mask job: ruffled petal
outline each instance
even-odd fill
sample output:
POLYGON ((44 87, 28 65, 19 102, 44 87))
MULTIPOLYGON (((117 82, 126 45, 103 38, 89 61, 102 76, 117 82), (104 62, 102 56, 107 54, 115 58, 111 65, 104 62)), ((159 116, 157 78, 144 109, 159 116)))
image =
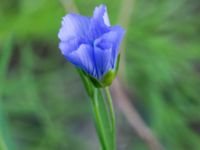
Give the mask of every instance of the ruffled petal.
POLYGON ((97 47, 96 47, 93 49, 90 45, 82 44, 77 50, 72 52, 73 53, 69 53, 66 57, 71 63, 80 68, 84 70, 84 71, 97 79, 101 79, 110 69, 112 69, 111 63, 112 51, 111 49, 103 50, 97 47))
POLYGON ((87 37, 88 29, 89 31, 90 22, 90 18, 76 14, 70 13, 72 14, 69 14, 64 17, 63 18, 62 22, 62 26, 58 34, 58 36, 60 40, 65 42, 71 39, 78 37, 87 37))
POLYGON ((93 18, 99 20, 99 22, 100 22, 105 25, 108 26, 110 26, 110 23, 107 11, 107 7, 106 6, 102 4, 102 5, 99 6, 95 8, 93 15, 93 18))
POLYGON ((96 40, 95 41, 95 46, 108 49, 108 48, 112 48, 112 58, 111 62, 113 69, 115 66, 116 62, 119 52, 119 46, 121 42, 125 32, 124 29, 123 29, 119 26, 115 26, 110 28, 110 32, 106 33, 96 40))
POLYGON ((111 68, 112 70, 110 59, 111 61, 112 51, 111 49, 103 50, 97 47, 95 47, 94 50, 94 57, 96 69, 97 77, 97 79, 101 79, 111 68))
POLYGON ((92 35, 94 39, 97 38, 103 34, 109 31, 110 22, 108 17, 107 10, 106 6, 104 5, 100 5, 100 6, 95 8, 93 15, 93 17, 91 19, 91 25, 90 30, 92 35))
POLYGON ((62 40, 59 44, 59 47, 63 55, 66 56, 73 51, 77 50, 79 46, 82 42, 83 41, 79 38, 73 38, 75 39, 71 39, 66 42, 62 42, 62 40))
POLYGON ((93 56, 93 48, 89 45, 83 44, 75 51, 74 51, 65 57, 71 62, 71 63, 78 67, 82 69, 89 74, 93 76, 96 76, 95 63, 92 61, 94 61, 93 56))

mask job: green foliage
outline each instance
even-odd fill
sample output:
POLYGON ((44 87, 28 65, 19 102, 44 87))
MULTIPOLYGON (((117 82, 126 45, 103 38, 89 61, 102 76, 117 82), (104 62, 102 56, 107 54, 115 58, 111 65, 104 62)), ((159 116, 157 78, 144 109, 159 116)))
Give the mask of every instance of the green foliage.
MULTIPOLYGON (((98 144, 95 136, 90 114, 89 103, 84 95, 83 88, 75 70, 67 63, 61 55, 57 47, 58 43, 57 35, 62 17, 66 13, 60 1, 36 0, 1 0, 0 11, 0 99, 3 107, 1 115, 6 115, 7 119, 0 120, 0 131, 6 132, 1 136, 9 143, 14 143, 15 150, 53 150, 57 149, 70 150, 88 150, 97 149, 98 144)), ((200 4, 198 0, 154 0, 150 1, 146 0, 134 0, 134 6, 128 6, 134 10, 131 16, 131 21, 127 29, 126 36, 126 79, 130 91, 135 94, 137 106, 145 120, 160 140, 167 150, 196 150, 200 148, 200 137, 199 133, 200 121, 200 79, 199 70, 200 50, 199 35, 200 17, 199 8, 200 4)), ((74 0, 75 4, 80 12, 85 15, 91 15, 94 7, 98 4, 103 3, 107 4, 110 17, 113 24, 117 22, 121 6, 124 1, 120 0, 90 0, 86 1, 78 0, 74 0)), ((119 117, 118 123, 119 133, 119 149, 124 150, 130 150, 134 149, 141 150, 148 148, 142 140, 137 138, 126 123, 119 117), (124 137, 123 144, 120 137, 124 137), (124 131, 123 135, 120 131, 124 131)))
POLYGON ((8 131, 8 127, 6 121, 6 119, 4 117, 4 113, 2 104, 4 88, 5 84, 6 77, 6 73, 8 68, 8 63, 10 59, 12 52, 12 46, 11 48, 12 43, 10 37, 5 43, 3 46, 2 53, 0 61, 0 71, 1 69, 0 76, 0 84, 1 82, 0 89, 0 149, 4 150, 8 150, 13 148, 10 138, 10 135, 8 131))
POLYGON ((131 82, 134 88, 139 100, 145 104, 145 112, 147 120, 154 131, 163 142, 167 149, 175 149, 179 150, 188 149, 198 149, 200 145, 199 141, 200 139, 198 131, 195 129, 199 127, 199 118, 200 100, 199 102, 200 95, 199 93, 200 89, 199 85, 200 81, 198 70, 194 67, 199 64, 200 52, 199 36, 197 35, 199 28, 199 21, 196 19, 200 17, 198 13, 195 13, 195 5, 196 1, 192 1, 188 6, 188 1, 177 0, 175 1, 154 1, 143 11, 146 6, 144 0, 137 3, 134 14, 132 18, 131 27, 128 31, 127 42, 127 61, 128 81, 131 82))

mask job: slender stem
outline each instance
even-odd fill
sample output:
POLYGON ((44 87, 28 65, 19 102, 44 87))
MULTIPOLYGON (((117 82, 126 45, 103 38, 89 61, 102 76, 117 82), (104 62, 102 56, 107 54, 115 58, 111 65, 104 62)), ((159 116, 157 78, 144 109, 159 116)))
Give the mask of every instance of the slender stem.
POLYGON ((116 150, 116 128, 115 124, 116 122, 115 118, 115 114, 112 101, 112 98, 110 94, 109 87, 107 87, 103 90, 105 90, 106 97, 108 102, 108 105, 110 113, 111 121, 112 125, 112 129, 113 141, 113 149, 116 150))
POLYGON ((95 117, 95 121, 98 134, 101 144, 102 148, 102 150, 107 150, 107 147, 106 142, 104 136, 105 138, 105 135, 102 121, 100 112, 99 108, 98 95, 98 90, 96 89, 94 89, 94 94, 92 99, 91 99, 93 107, 93 109, 95 117))
POLYGON ((105 108, 106 112, 108 116, 109 126, 111 130, 113 128, 112 123, 111 117, 110 108, 108 107, 107 96, 105 96, 105 89, 103 89, 105 88, 101 89, 101 92, 103 97, 103 101, 105 108))

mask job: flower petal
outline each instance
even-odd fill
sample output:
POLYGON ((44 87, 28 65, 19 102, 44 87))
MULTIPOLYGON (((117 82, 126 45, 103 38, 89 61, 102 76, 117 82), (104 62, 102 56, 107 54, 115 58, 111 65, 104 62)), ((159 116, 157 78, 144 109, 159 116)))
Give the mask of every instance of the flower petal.
POLYGON ((103 34, 109 31, 110 22, 108 17, 107 10, 106 6, 104 5, 100 5, 100 6, 95 8, 93 15, 93 17, 91 19, 91 25, 90 30, 92 35, 94 39, 97 38, 103 34))
POLYGON ((73 51, 77 50, 79 46, 82 42, 83 41, 79 38, 73 38, 75 39, 71 39, 66 42, 62 42, 62 40, 59 44, 59 47, 63 55, 66 56, 73 51))
POLYGON ((96 40, 95 41, 95 46, 103 48, 110 48, 108 47, 112 48, 112 66, 114 69, 116 62, 119 52, 119 46, 121 42, 125 32, 124 29, 123 29, 119 26, 115 26, 110 28, 110 32, 104 34, 99 38, 96 40))
POLYGON ((93 18, 98 19, 96 20, 100 20, 98 21, 102 23, 105 25, 110 26, 110 23, 107 11, 107 7, 106 6, 102 4, 102 5, 99 6, 95 8, 93 15, 93 18))
POLYGON ((63 18, 62 22, 62 26, 58 34, 58 36, 61 41, 65 41, 65 42, 73 38, 78 37, 83 37, 87 36, 87 33, 89 29, 90 23, 90 18, 86 17, 76 14, 71 13, 69 14, 64 17, 63 18))
POLYGON ((110 64, 112 54, 112 50, 111 49, 103 50, 97 47, 95 47, 94 52, 94 57, 96 68, 97 78, 100 79, 111 69, 112 69, 111 62, 110 64))
POLYGON ((78 67, 82 69, 89 74, 96 76, 95 63, 94 65, 93 58, 93 49, 90 45, 82 44, 81 44, 79 48, 75 51, 74 51, 65 57, 71 62, 71 63, 78 67))
POLYGON ((95 47, 94 50, 91 46, 84 44, 83 44, 75 51, 74 51, 65 57, 71 62, 71 63, 78 67, 82 69, 89 74, 94 77, 98 79, 100 79, 111 69, 112 69, 110 61, 111 61, 112 51, 111 49, 103 50, 99 49, 101 48, 95 47))

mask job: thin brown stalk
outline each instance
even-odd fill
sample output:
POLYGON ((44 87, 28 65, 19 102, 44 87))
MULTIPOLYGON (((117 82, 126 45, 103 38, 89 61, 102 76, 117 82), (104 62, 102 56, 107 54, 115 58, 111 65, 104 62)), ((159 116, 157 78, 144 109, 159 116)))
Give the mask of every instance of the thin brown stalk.
POLYGON ((136 109, 132 103, 131 103, 129 98, 124 89, 119 81, 119 79, 116 79, 111 87, 112 97, 113 95, 113 100, 115 100, 118 106, 121 111, 125 116, 130 125, 140 138, 147 143, 147 144, 151 150, 164 150, 163 146, 161 145, 157 139, 153 134, 151 130, 145 123, 136 109))

